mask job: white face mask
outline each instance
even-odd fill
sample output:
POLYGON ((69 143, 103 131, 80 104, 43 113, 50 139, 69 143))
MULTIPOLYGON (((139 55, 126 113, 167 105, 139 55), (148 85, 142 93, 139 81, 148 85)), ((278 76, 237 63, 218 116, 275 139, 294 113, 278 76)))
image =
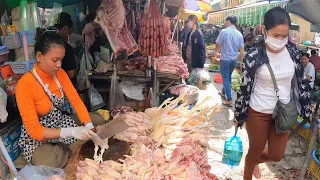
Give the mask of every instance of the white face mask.
POLYGON ((286 38, 282 40, 276 39, 267 35, 267 37, 265 41, 269 48, 270 48, 275 51, 278 51, 285 47, 285 46, 288 42, 288 37, 286 37, 286 38))

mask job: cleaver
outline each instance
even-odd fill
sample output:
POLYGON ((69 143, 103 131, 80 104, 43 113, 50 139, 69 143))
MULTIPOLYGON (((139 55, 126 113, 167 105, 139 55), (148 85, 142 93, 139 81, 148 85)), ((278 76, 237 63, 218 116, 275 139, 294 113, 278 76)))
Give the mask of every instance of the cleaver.
POLYGON ((98 136, 102 139, 108 138, 113 136, 126 130, 131 127, 124 121, 124 120, 120 118, 121 119, 113 120, 103 125, 99 126, 99 131, 97 133, 98 136))

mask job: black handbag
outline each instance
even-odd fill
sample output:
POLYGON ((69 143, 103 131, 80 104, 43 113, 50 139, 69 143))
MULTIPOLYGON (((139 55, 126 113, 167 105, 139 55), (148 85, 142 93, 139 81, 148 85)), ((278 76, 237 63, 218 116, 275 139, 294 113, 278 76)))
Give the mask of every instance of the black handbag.
POLYGON ((266 64, 270 73, 274 87, 274 91, 275 91, 278 98, 272 117, 275 121, 276 132, 279 134, 285 133, 292 128, 295 124, 299 114, 293 97, 291 92, 291 98, 289 103, 288 104, 284 104, 284 103, 280 101, 279 95, 279 91, 275 77, 272 69, 270 65, 270 63, 266 64))

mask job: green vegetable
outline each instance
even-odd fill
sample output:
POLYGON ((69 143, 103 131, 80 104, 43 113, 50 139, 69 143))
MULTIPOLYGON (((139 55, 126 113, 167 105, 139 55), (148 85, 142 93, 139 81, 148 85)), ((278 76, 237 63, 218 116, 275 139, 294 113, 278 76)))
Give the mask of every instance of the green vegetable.
POLYGON ((219 70, 219 66, 216 64, 212 64, 209 68, 209 70, 219 70))

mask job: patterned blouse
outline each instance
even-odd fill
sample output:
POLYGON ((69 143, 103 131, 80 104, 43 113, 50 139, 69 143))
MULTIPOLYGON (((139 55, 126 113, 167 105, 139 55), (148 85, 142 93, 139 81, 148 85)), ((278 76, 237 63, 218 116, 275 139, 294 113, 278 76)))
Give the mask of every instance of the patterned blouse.
MULTIPOLYGON (((250 50, 245 57, 244 62, 244 68, 242 76, 242 83, 237 95, 237 99, 235 103, 235 110, 236 108, 235 117, 239 126, 241 126, 246 122, 248 115, 248 111, 251 93, 254 88, 255 84, 255 74, 258 68, 269 61, 269 59, 266 52, 265 41, 266 40, 262 39, 257 43, 257 45, 250 50)), ((295 102, 299 102, 297 106, 298 111, 302 117, 305 119, 310 117, 311 111, 310 87, 308 84, 308 82, 303 79, 304 68, 301 62, 302 57, 299 49, 292 43, 288 42, 286 46, 293 61, 295 65, 295 73, 294 77, 292 81, 292 91, 294 94, 295 102)))

